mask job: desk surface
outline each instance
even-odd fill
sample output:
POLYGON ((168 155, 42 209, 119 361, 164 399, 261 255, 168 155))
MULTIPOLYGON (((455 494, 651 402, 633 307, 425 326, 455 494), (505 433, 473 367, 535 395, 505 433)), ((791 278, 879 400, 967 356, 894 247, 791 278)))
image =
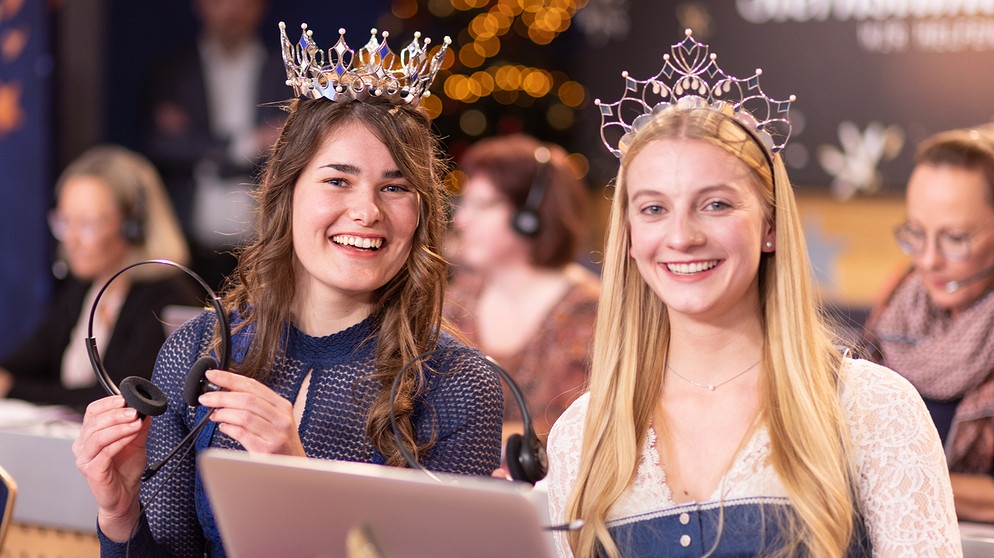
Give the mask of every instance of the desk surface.
POLYGON ((79 431, 79 424, 67 409, 48 407, 34 407, 24 402, 0 399, 0 463, 19 485, 13 512, 13 521, 90 532, 95 531, 97 506, 85 481, 76 468, 71 446, 79 431))

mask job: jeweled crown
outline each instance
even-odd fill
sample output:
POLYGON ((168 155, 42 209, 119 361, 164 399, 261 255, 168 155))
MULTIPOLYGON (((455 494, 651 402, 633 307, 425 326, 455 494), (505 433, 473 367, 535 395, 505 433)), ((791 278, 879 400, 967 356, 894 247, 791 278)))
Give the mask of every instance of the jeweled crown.
POLYGON ((635 80, 626 71, 621 73, 625 81, 625 91, 622 97, 613 103, 607 104, 595 99, 601 113, 601 139, 610 152, 620 158, 637 132, 657 113, 670 106, 685 108, 705 107, 728 113, 740 121, 761 140, 771 153, 779 152, 788 141, 791 131, 788 113, 790 105, 795 99, 793 95, 782 101, 772 99, 763 92, 759 84, 760 68, 748 78, 739 78, 726 74, 716 63, 717 54, 710 53, 709 46, 693 39, 691 30, 687 28, 685 39, 672 45, 670 53, 663 56, 663 66, 656 76, 643 80, 635 80), (613 132, 621 132, 616 144, 608 137, 613 132))
POLYGON ((296 44, 287 38, 285 23, 279 22, 282 50, 287 75, 287 84, 293 88, 296 95, 314 99, 326 98, 332 101, 362 99, 371 96, 384 98, 395 104, 417 105, 423 97, 430 95, 429 87, 440 67, 450 40, 447 36, 434 56, 429 56, 431 40, 426 37, 422 43, 420 33, 415 33, 413 41, 396 55, 386 43, 390 33, 383 31, 381 40, 376 39, 377 29, 372 29, 370 39, 364 47, 354 50, 347 45, 344 37, 346 30, 339 29, 340 36, 336 44, 325 53, 316 44, 306 24, 301 24, 302 36, 296 44))

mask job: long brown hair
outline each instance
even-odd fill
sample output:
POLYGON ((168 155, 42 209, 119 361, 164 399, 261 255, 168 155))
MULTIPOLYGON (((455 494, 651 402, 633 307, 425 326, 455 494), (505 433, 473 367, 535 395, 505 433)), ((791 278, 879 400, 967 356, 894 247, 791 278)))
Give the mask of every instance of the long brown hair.
MULTIPOLYGON (((386 145, 404 177, 410 181, 420 198, 420 217, 408 258, 401 270, 372 296, 378 335, 375 376, 382 388, 367 417, 367 436, 391 466, 407 464, 395 444, 390 425, 390 386, 403 365, 436 345, 442 322, 442 297, 447 267, 440 248, 447 221, 449 198, 441 183, 447 164, 436 137, 430 132, 430 120, 421 109, 375 101, 331 102, 325 99, 299 99, 290 102, 290 112, 261 176, 254 240, 242 251, 223 299, 226 308, 236 311, 241 319, 233 329, 233 333, 251 327, 253 340, 243 361, 232 368, 247 376, 259 379, 267 376, 285 349, 282 345, 284 327, 290 322, 295 292, 294 254, 292 242, 292 204, 296 181, 327 137, 351 123, 363 124, 386 145)), ((415 458, 433 445, 433 440, 416 443, 410 416, 414 399, 424 383, 422 364, 413 364, 398 385, 394 408, 401 439, 415 458)))

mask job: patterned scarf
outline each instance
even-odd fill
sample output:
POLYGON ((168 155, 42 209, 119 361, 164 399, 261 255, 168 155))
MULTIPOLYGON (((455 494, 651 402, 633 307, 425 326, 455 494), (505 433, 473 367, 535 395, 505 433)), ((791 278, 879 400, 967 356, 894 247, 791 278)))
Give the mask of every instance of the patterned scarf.
POLYGON ((919 276, 912 272, 901 281, 885 305, 871 321, 869 328, 882 355, 882 363, 906 377, 925 398, 946 401, 961 398, 947 442, 947 456, 951 470, 979 468, 976 472, 989 472, 994 454, 994 435, 988 419, 994 414, 994 290, 990 291, 954 319, 948 311, 935 305, 931 300, 919 276))

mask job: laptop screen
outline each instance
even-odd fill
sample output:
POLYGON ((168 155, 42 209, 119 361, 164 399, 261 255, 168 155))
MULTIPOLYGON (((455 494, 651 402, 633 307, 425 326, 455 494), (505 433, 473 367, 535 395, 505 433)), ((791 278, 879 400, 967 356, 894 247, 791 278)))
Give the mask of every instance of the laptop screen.
POLYGON ((525 556, 543 558, 553 555, 545 493, 528 485, 498 479, 436 474, 435 480, 418 471, 368 464, 209 449, 199 455, 198 464, 227 554, 233 558, 249 558, 269 556, 330 557, 375 556, 385 558, 432 558, 525 556), (358 545, 375 550, 372 554, 349 551, 358 545))

